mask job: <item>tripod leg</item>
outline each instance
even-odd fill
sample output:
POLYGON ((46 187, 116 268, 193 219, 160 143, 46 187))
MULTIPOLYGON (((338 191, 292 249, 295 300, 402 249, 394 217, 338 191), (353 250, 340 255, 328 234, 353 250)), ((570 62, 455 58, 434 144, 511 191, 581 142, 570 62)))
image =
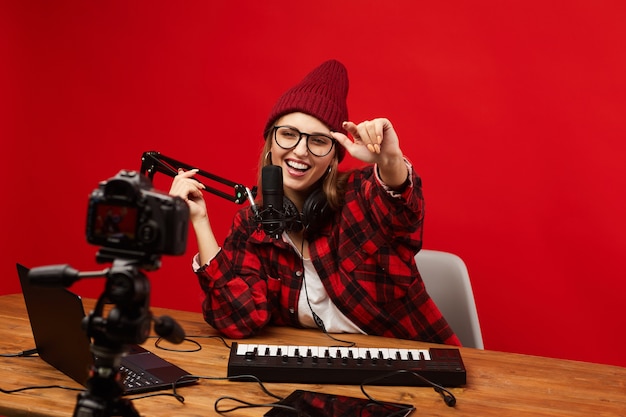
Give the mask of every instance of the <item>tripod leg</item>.
POLYGON ((140 415, 130 400, 125 398, 107 399, 93 396, 89 391, 85 391, 78 395, 78 399, 73 416, 76 417, 110 417, 114 416, 125 417, 140 417, 140 415))

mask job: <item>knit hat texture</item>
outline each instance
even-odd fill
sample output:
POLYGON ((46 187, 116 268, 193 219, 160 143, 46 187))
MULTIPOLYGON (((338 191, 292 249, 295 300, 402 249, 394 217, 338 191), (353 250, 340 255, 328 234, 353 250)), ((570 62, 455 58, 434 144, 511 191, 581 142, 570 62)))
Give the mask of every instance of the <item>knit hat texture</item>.
MULTIPOLYGON (((271 130, 277 119, 289 113, 300 112, 313 116, 326 124, 331 130, 346 133, 341 124, 348 120, 347 99, 349 84, 347 71, 344 65, 336 60, 328 60, 307 74, 302 81, 288 90, 278 99, 271 112, 264 130, 265 134, 271 130)), ((336 143, 339 162, 343 159, 346 150, 340 145, 336 143)))

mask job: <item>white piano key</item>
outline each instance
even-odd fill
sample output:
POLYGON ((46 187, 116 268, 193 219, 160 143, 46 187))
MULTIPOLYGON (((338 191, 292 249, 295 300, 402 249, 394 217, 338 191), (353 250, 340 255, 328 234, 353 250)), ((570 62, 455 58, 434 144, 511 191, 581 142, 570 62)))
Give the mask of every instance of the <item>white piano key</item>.
MULTIPOLYGON (((295 357, 296 355, 296 350, 299 349, 299 346, 293 346, 291 345, 287 347, 287 351, 286 353, 288 357, 295 357)), ((285 352, 282 353, 285 354, 285 352)))
POLYGON ((245 355, 246 352, 251 351, 250 346, 249 344, 238 344, 237 349, 237 355, 245 355))
POLYGON ((396 348, 390 348, 389 351, 389 355, 392 359, 397 360, 398 358, 399 350, 396 348))
POLYGON ((324 356, 324 352, 327 348, 323 346, 309 346, 309 348, 311 351, 311 356, 323 357, 324 356))

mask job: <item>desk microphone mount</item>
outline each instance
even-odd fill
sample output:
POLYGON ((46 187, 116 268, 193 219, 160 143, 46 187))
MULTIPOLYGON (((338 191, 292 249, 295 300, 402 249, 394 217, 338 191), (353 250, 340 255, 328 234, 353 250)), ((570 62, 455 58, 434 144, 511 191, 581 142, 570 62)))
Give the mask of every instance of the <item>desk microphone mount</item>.
POLYGON ((173 178, 177 175, 179 169, 189 170, 194 169, 199 169, 195 177, 201 176, 233 189, 233 195, 203 183, 206 191, 238 204, 242 204, 247 200, 253 208, 257 208, 254 201, 257 193, 257 186, 249 188, 243 185, 221 177, 180 161, 164 155, 156 151, 148 151, 143 153, 140 173, 147 176, 151 181, 157 172, 165 174, 173 178))

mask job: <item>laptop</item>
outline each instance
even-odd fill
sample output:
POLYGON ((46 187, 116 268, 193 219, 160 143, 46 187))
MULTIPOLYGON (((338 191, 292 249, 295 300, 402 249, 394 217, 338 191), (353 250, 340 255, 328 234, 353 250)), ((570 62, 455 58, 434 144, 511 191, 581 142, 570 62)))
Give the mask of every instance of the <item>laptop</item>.
MULTIPOLYGON (((90 339, 82 328, 82 321, 85 316, 84 306, 80 297, 67 289, 59 287, 47 287, 31 285, 28 278, 29 268, 17 263, 17 270, 38 354, 42 359, 80 384, 86 386, 91 367, 94 362, 94 356, 90 349, 90 339)), ((124 395, 154 391, 172 388, 172 384, 177 381, 177 385, 185 385, 196 382, 197 378, 191 377, 178 380, 190 373, 140 346, 135 344, 130 346, 128 354, 122 357, 120 373, 123 377, 124 395)))

